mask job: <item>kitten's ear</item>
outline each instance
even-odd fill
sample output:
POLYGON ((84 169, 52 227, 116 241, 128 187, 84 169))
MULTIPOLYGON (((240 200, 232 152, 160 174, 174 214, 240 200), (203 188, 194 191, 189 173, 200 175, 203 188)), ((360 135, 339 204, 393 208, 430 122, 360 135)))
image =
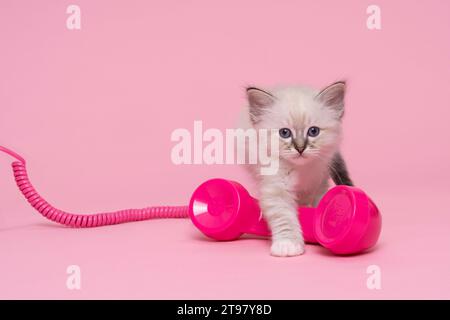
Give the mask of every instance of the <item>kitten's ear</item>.
POLYGON ((267 110, 267 109, 271 107, 275 101, 275 97, 270 93, 261 89, 254 87, 248 87, 246 91, 249 104, 250 117, 253 123, 255 123, 259 121, 260 116, 264 114, 267 110))
POLYGON ((334 109, 337 113, 340 119, 343 117, 344 111, 344 101, 346 88, 346 84, 343 80, 332 84, 328 86, 321 91, 317 94, 316 98, 326 106, 334 109))

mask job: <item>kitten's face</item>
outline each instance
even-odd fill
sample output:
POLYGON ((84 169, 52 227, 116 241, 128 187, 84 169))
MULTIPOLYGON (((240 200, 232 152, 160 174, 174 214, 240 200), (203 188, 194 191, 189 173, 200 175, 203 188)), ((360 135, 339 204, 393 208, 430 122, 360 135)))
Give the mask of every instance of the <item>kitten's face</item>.
POLYGON ((345 85, 342 81, 329 86, 320 92, 315 91, 305 88, 284 88, 269 92, 254 88, 247 89, 250 106, 250 115, 255 128, 274 129, 271 134, 277 134, 279 141, 279 157, 295 164, 302 165, 314 161, 329 161, 339 146, 341 135, 341 120, 343 113, 343 104, 345 85))

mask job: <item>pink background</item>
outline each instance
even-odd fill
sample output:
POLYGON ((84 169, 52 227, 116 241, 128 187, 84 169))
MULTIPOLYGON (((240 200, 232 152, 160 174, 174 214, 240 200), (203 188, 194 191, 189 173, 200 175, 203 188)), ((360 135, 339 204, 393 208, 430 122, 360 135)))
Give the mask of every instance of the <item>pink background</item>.
POLYGON ((239 166, 175 166, 170 162, 171 132, 178 127, 192 130, 193 120, 202 120, 205 128, 232 128, 244 102, 244 86, 301 83, 320 87, 344 77, 348 82, 344 153, 355 182, 375 199, 383 213, 384 227, 378 248, 368 254, 338 258, 315 246, 308 246, 306 255, 285 260, 269 256, 269 242, 257 238, 222 244, 206 240, 187 220, 158 220, 87 230, 65 229, 43 219, 32 210, 15 188, 7 156, 0 156, 0 298, 264 298, 271 299, 336 298, 450 298, 450 211, 448 203, 450 170, 449 116, 450 58, 450 1, 373 1, 381 8, 382 30, 371 31, 366 28, 366 8, 372 1, 153 1, 0 1, 0 143, 17 151, 27 159, 31 178, 38 191, 56 205, 68 211, 85 212, 164 204, 186 204, 194 188, 209 177, 232 178, 252 186, 239 166), (66 7, 73 2, 81 7, 83 29, 71 31, 66 28, 66 7), (73 291, 66 289, 66 266, 74 264, 82 267, 82 289, 73 291), (368 290, 366 268, 373 263, 381 268, 382 290, 368 290))

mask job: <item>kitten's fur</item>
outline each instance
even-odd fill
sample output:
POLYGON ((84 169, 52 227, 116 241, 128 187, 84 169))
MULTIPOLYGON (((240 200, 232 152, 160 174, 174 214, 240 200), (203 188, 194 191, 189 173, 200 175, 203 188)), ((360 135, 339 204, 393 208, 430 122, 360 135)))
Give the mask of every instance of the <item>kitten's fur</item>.
POLYGON ((330 176, 336 184, 352 185, 343 159, 339 152, 339 147, 341 139, 341 122, 344 111, 345 82, 336 82, 320 91, 305 87, 282 87, 271 89, 247 88, 248 108, 244 124, 247 128, 252 127, 256 129, 275 129, 280 141, 279 152, 279 168, 276 175, 261 175, 257 164, 250 167, 252 172, 258 180, 259 184, 260 206, 272 232, 271 254, 277 256, 293 256, 302 254, 304 250, 304 242, 301 229, 297 215, 297 206, 316 206, 321 197, 328 189, 328 181, 330 176), (320 134, 316 137, 307 137, 307 130, 312 126, 320 127, 320 134), (280 137, 278 131, 282 128, 289 128, 292 132, 292 138, 286 139, 280 137))

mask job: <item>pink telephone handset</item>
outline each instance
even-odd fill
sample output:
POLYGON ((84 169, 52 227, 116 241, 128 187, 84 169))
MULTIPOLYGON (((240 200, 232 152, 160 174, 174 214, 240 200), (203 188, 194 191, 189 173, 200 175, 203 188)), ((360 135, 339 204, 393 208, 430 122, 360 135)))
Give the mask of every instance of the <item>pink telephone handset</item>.
MULTIPOLYGON (((336 254, 354 254, 368 249, 376 245, 381 229, 381 216, 377 208, 370 198, 362 191, 355 187, 339 185, 332 188, 322 198, 317 208, 299 208, 299 217, 305 241, 311 243, 318 243, 336 254)), ((196 189, 191 198, 189 208, 189 214, 192 221, 205 235, 218 240, 235 240, 244 233, 266 236, 271 234, 264 219, 262 219, 257 200, 251 197, 245 188, 237 182, 221 179, 213 179, 205 182, 196 189)))
MULTIPOLYGON (((21 192, 32 206, 46 218, 53 221, 67 226, 81 228, 102 226, 158 218, 190 218, 194 225, 207 236, 217 240, 235 240, 245 233, 264 236, 269 236, 270 232, 265 221, 262 217, 257 200, 251 197, 246 189, 239 183, 223 179, 212 179, 205 182, 198 187, 191 196, 189 206, 167 206, 149 207, 141 209, 129 209, 112 212, 89 214, 73 214, 57 209, 51 205, 38 194, 30 182, 27 174, 25 160, 18 154, 0 145, 0 150, 16 158, 12 165, 15 180, 21 192)), ((338 185, 332 188, 323 196, 317 208, 299 208, 299 218, 305 240, 310 243, 318 243, 336 254, 354 254, 367 250, 375 245, 379 237, 381 229, 381 216, 376 206, 368 196, 361 190, 355 187, 338 185)))

